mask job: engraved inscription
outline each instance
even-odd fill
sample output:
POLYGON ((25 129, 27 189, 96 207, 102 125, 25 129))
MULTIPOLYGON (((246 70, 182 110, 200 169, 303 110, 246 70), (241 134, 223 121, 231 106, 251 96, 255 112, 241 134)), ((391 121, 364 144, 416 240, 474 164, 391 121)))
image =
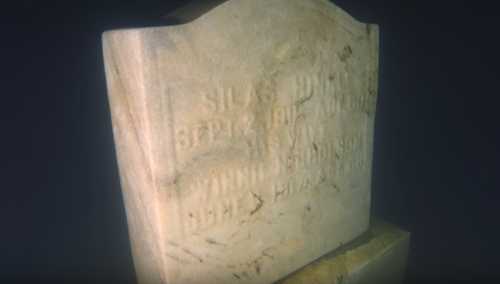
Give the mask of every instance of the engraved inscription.
POLYGON ((214 89, 209 91, 204 92, 202 96, 205 109, 211 112, 222 113, 236 110, 244 108, 248 105, 253 90, 251 88, 246 92, 240 94, 236 94, 236 89, 233 87, 225 87, 219 86, 214 89))
POLYGON ((302 75, 296 77, 296 87, 297 95, 300 99, 296 103, 301 104, 314 96, 319 96, 321 99, 321 103, 317 105, 320 112, 325 117, 341 112, 348 112, 352 113, 361 112, 370 112, 374 109, 375 96, 369 92, 356 94, 346 92, 349 81, 348 73, 339 71, 328 74, 324 72, 311 75, 302 75))
POLYGON ((241 168, 232 168, 216 173, 214 173, 205 178, 200 179, 196 179, 191 183, 191 192, 198 192, 200 200, 203 203, 216 201, 221 198, 229 195, 237 189, 242 189, 254 187, 264 180, 266 176, 266 169, 263 163, 253 165, 240 167, 241 168))
POLYGON ((194 234, 220 224, 258 215, 261 208, 319 189, 334 193, 340 189, 335 180, 349 178, 352 173, 362 171, 367 165, 368 154, 363 147, 365 145, 363 129, 367 118, 362 115, 374 109, 374 96, 368 92, 346 92, 350 85, 348 73, 344 70, 328 72, 322 69, 317 72, 296 75, 281 79, 291 83, 285 93, 279 88, 273 90, 268 96, 278 98, 263 102, 258 98, 252 84, 242 91, 232 86, 221 86, 202 93, 201 102, 205 111, 211 115, 211 119, 201 120, 197 123, 180 125, 175 129, 175 148, 178 153, 188 153, 201 147, 209 148, 220 141, 245 144, 238 144, 242 157, 250 160, 241 164, 196 175, 185 185, 181 217, 187 234, 194 234), (360 118, 350 122, 357 130, 345 132, 341 123, 346 114, 360 118), (264 111, 255 114, 255 104, 264 111))
POLYGON ((226 139, 234 137, 237 130, 235 123, 230 120, 218 120, 203 121, 196 125, 182 126, 176 129, 176 149, 181 150, 185 150, 195 148, 204 145, 209 145, 220 139, 226 139))
MULTIPOLYGON (((299 108, 303 107, 309 100, 317 100, 313 105, 313 112, 318 114, 326 120, 342 112, 357 113, 372 113, 375 103, 375 96, 368 92, 353 95, 344 91, 349 83, 347 73, 342 71, 320 73, 307 75, 298 75, 293 78, 294 86, 294 102, 286 105, 277 105, 264 114, 265 118, 263 128, 268 129, 273 129, 293 124, 299 113, 299 108)), ((236 87, 218 87, 211 91, 203 93, 203 105, 208 111, 222 115, 218 118, 201 121, 195 124, 177 126, 175 133, 175 143, 177 151, 193 150, 201 146, 209 147, 218 141, 243 136, 251 123, 252 117, 243 115, 229 118, 224 117, 236 110, 244 114, 249 112, 248 108, 255 93, 254 87, 251 85, 240 93, 236 93, 236 87)))
POLYGON ((243 209, 243 205, 241 204, 241 200, 232 199, 228 198, 223 198, 216 203, 213 203, 213 206, 202 206, 193 208, 187 212, 186 224, 186 228, 189 233, 193 233, 210 227, 223 222, 228 221, 240 214, 243 209))
POLYGON ((192 233, 232 219, 239 215, 248 213, 250 209, 248 200, 251 199, 252 193, 251 189, 262 183, 266 177, 266 170, 264 162, 258 164, 234 168, 228 168, 223 171, 211 174, 204 178, 194 180, 190 186, 190 191, 197 193, 194 203, 202 205, 185 212, 188 222, 187 230, 192 233))

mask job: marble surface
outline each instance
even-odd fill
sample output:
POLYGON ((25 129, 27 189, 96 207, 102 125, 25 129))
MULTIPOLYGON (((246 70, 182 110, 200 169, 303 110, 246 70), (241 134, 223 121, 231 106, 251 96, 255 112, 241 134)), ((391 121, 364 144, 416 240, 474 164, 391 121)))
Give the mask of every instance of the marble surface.
POLYGON ((275 284, 388 284, 394 284, 403 283, 407 262, 411 234, 395 226, 380 220, 374 220, 367 232, 358 238, 304 267, 275 284))
POLYGON ((230 0, 183 25, 109 31, 102 35, 108 90, 117 155, 136 272, 140 283, 271 283, 358 236, 369 228, 371 170, 378 67, 378 26, 359 22, 326 0, 230 0))

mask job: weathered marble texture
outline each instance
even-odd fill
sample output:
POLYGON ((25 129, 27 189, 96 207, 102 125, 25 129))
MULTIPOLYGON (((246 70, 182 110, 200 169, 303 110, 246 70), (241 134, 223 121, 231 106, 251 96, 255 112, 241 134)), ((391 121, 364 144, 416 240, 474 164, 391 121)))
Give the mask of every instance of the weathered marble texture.
POLYGON ((326 0, 231 0, 184 25, 110 31, 102 35, 108 90, 116 148, 136 271, 140 283, 270 283, 362 234, 369 227, 370 187, 374 119, 377 88, 378 28, 357 21, 326 0))
POLYGON ((380 220, 374 220, 371 225, 370 229, 364 235, 308 265, 281 280, 276 284, 389 284, 398 284, 403 282, 406 269, 411 234, 392 225, 380 220))

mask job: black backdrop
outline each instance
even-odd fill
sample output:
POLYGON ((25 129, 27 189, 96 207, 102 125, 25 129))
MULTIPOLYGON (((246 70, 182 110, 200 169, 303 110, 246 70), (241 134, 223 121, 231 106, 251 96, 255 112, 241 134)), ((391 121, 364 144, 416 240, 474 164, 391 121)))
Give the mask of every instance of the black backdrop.
MULTIPOLYGON (((133 283, 134 277, 116 164, 102 62, 100 36, 103 30, 121 27, 163 25, 160 16, 181 5, 181 1, 69 1, 63 2, 18 0, 1 3, 1 120, 0 271, 0 283, 74 282, 133 283)), ((492 1, 383 1, 337 0, 337 4, 362 21, 379 23, 381 31, 380 85, 376 125, 373 182, 373 213, 413 233, 408 275, 411 283, 426 283, 432 280, 459 282, 490 281, 500 277, 496 263, 498 248, 499 155, 498 100, 499 29, 497 10, 492 1)))

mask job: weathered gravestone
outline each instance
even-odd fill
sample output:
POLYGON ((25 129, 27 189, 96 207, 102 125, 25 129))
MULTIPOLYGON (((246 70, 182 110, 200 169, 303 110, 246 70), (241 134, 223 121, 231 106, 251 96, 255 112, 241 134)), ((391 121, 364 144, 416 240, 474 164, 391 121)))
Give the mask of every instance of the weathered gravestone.
POLYGON ((374 121, 377 85, 378 31, 377 26, 360 23, 326 0, 230 0, 185 25, 110 31, 103 34, 104 54, 114 134, 135 265, 139 283, 271 283, 362 234, 369 226, 370 184, 374 121))

